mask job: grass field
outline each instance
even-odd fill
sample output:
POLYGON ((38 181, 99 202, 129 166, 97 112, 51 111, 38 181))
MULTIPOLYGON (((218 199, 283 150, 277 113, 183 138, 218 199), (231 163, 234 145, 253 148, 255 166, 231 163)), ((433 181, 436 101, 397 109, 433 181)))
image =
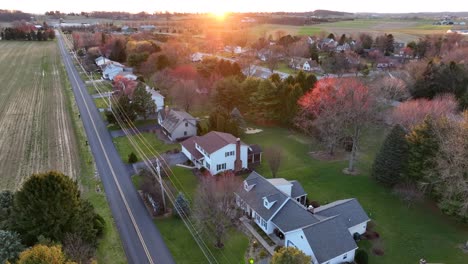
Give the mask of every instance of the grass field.
POLYGON ((65 88, 62 81, 65 76, 60 72, 61 62, 59 51, 55 42, 26 42, 0 41, 0 107, 0 189, 15 189, 19 187, 23 179, 33 173, 49 170, 58 170, 76 179, 80 173, 79 157, 77 150, 77 142, 73 132, 66 101, 65 88))
POLYGON ((322 32, 331 33, 338 35, 345 34, 350 35, 362 32, 368 33, 375 36, 387 33, 392 33, 398 41, 408 42, 416 39, 424 35, 437 34, 444 34, 452 26, 436 26, 432 25, 432 21, 422 20, 402 20, 380 19, 358 19, 351 21, 342 21, 331 23, 325 23, 308 26, 292 26, 286 25, 264 24, 253 27, 250 33, 257 38, 261 36, 265 36, 267 37, 271 34, 275 39, 275 32, 282 30, 287 34, 296 35, 316 35, 322 32))
MULTIPOLYGON (((146 155, 150 158, 154 157, 156 153, 154 152, 155 150, 161 153, 177 148, 181 149, 179 144, 166 144, 158 139, 156 135, 152 133, 141 133, 140 135, 146 140, 142 141, 139 137, 135 135, 130 137, 135 140, 140 147, 144 153, 146 155), (146 144, 150 144, 148 145, 152 148, 148 148, 146 144)), ((134 152, 137 156, 139 161, 143 160, 142 159, 136 150, 132 146, 128 137, 118 137, 113 139, 114 144, 119 154, 124 162, 128 162, 128 157, 131 152, 134 152)))
MULTIPOLYGON (((358 167, 361 173, 357 176, 344 175, 341 170, 347 166, 347 161, 318 161, 311 158, 308 152, 319 149, 318 145, 305 137, 281 128, 263 128, 264 132, 244 137, 245 142, 259 144, 263 147, 274 145, 280 146, 284 151, 285 157, 277 176, 300 181, 308 195, 309 200, 317 200, 323 204, 339 199, 354 197, 358 199, 375 223, 377 230, 381 236, 385 255, 381 257, 369 253, 370 259, 369 263, 389 264, 400 263, 417 263, 420 258, 424 258, 431 263, 460 264, 466 262, 468 256, 456 247, 466 241, 468 234, 468 226, 457 222, 445 216, 429 202, 414 205, 409 208, 394 195, 392 191, 376 183, 370 176, 370 170, 374 157, 384 138, 386 131, 382 128, 375 128, 367 131, 363 137, 359 158, 358 167)), ((272 177, 267 165, 265 162, 256 170, 266 177, 272 177)), ((368 244, 362 243, 363 248, 369 248, 368 244)))

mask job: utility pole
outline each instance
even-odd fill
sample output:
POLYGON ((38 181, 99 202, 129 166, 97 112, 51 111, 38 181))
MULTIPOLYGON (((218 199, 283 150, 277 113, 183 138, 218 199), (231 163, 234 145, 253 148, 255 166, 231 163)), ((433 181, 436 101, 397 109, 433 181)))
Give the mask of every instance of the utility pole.
POLYGON ((159 180, 162 195, 164 210, 166 213, 166 207, 165 194, 165 190, 162 183, 161 170, 161 165, 159 160, 157 157, 156 162, 156 170, 158 177, 158 182, 159 180))

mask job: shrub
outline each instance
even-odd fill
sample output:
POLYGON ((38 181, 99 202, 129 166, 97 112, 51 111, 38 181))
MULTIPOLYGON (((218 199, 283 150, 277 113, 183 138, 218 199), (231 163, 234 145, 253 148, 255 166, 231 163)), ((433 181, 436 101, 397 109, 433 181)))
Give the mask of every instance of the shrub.
POLYGON ((284 247, 279 245, 275 247, 274 250, 276 252, 277 252, 284 247))
POLYGON ((355 241, 360 241, 361 239, 361 235, 360 234, 356 232, 356 233, 353 234, 353 237, 355 241))
POLYGON ((132 164, 136 162, 137 162, 138 159, 136 155, 132 152, 131 152, 128 157, 128 163, 132 164))
POLYGON ((365 251, 361 250, 357 250, 355 257, 355 262, 358 264, 368 264, 368 255, 365 251))
POLYGON ((384 250, 380 248, 373 248, 372 251, 375 255, 379 256, 383 256, 384 254, 384 250))
POLYGON ((262 259, 266 257, 267 256, 267 252, 265 250, 261 250, 259 254, 259 257, 262 259))
POLYGON ((311 201, 310 204, 311 205, 315 208, 320 207, 320 203, 317 201, 311 201))

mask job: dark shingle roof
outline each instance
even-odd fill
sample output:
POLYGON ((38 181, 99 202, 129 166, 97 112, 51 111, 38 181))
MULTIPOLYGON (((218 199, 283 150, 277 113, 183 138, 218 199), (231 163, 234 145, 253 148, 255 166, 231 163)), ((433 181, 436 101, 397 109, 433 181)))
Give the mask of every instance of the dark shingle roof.
POLYGON ((280 191, 264 178, 260 175, 253 171, 247 178, 246 180, 249 185, 256 184, 248 193, 242 186, 236 193, 254 210, 265 220, 268 221, 278 210, 282 205, 288 198, 285 194, 280 191), (271 195, 277 195, 277 199, 270 209, 266 208, 263 203, 263 197, 269 196, 271 195))
MULTIPOLYGON (((236 140, 238 139, 230 134, 221 132, 213 131, 211 131, 205 135, 198 138, 196 142, 203 149, 210 154, 222 148, 227 145, 232 144, 236 144, 236 140)), ((245 145, 245 144, 241 142, 241 144, 245 145)))
POLYGON ((165 115, 163 113, 165 113, 162 109, 163 118, 164 119, 161 125, 169 132, 172 133, 179 125, 180 124, 185 121, 189 121, 192 125, 197 125, 192 122, 197 120, 185 111, 170 110, 169 114, 165 115))
POLYGON ((294 230, 316 223, 320 221, 316 216, 309 212, 302 206, 293 200, 289 199, 277 214, 273 217, 272 222, 283 232, 288 232, 294 230))
POLYGON ((344 223, 337 217, 332 217, 302 229, 319 263, 322 263, 357 248, 357 246, 344 223))
POLYGON ((292 198, 296 198, 301 196, 306 195, 306 193, 302 186, 298 181, 294 180, 293 181, 289 181, 291 182, 293 186, 292 185, 291 196, 292 198))
POLYGON ((260 146, 256 144, 253 144, 249 146, 249 154, 257 154, 262 153, 262 150, 260 146))
POLYGON ((194 158, 198 160, 199 159, 203 157, 203 155, 196 149, 195 144, 196 139, 197 141, 198 136, 195 136, 191 137, 182 142, 181 143, 182 146, 189 151, 194 158))
POLYGON ((357 200, 353 198, 354 199, 339 200, 329 204, 324 205, 314 209, 314 213, 317 214, 329 217, 333 216, 337 216, 345 223, 348 228, 352 227, 356 225, 370 220, 367 214, 357 200))

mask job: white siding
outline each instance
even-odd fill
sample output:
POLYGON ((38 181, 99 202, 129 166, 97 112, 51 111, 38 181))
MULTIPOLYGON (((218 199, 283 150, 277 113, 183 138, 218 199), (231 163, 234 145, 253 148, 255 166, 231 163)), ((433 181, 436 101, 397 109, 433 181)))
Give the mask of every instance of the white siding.
MULTIPOLYGON (((234 163, 236 159, 236 144, 229 144, 213 153, 208 156, 204 155, 206 160, 210 163, 210 172, 214 175, 225 170, 234 170, 234 163), (226 169, 217 170, 217 164, 223 164, 226 163, 226 169), (228 156, 226 158, 226 152, 230 152, 234 150, 234 155, 228 156)), ((247 168, 248 145, 241 145, 241 152, 240 156, 242 163, 242 168, 247 168)))
POLYGON ((367 224, 367 222, 363 222, 363 223, 356 225, 350 228, 349 229, 350 234, 353 235, 355 234, 353 233, 358 233, 362 235, 363 234, 366 232, 367 224))
POLYGON ((171 134, 170 137, 172 140, 176 140, 180 138, 185 138, 193 136, 196 136, 197 130, 196 126, 187 121, 182 121, 178 126, 171 134), (188 126, 186 128, 185 123, 188 122, 188 126))
POLYGON ((294 246, 302 251, 307 255, 311 256, 313 261, 313 263, 318 263, 309 244, 305 235, 301 229, 299 229, 285 234, 285 246, 294 246))
POLYGON ((351 264, 354 260, 356 248, 346 253, 336 257, 330 260, 320 263, 321 264, 341 264, 346 262, 350 262, 351 264), (346 255, 346 259, 345 257, 346 255))

